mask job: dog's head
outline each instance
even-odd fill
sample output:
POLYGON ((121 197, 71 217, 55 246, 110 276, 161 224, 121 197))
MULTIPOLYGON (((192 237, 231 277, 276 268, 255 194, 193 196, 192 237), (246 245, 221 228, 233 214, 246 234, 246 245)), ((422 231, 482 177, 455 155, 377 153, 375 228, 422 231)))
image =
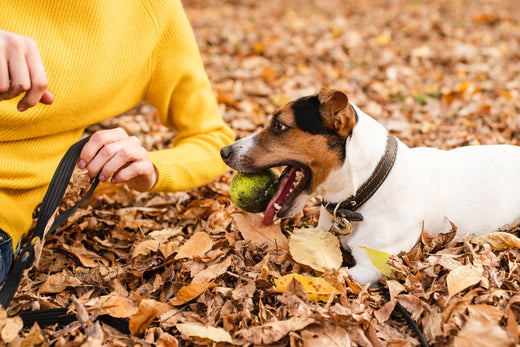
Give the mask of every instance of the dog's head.
POLYGON ((254 172, 273 167, 285 166, 276 194, 270 202, 265 213, 264 224, 272 224, 275 214, 280 218, 289 217, 299 212, 321 184, 325 182, 331 171, 339 168, 344 164, 346 153, 346 139, 352 131, 356 122, 355 111, 349 103, 347 95, 342 91, 323 88, 318 94, 298 99, 287 104, 275 112, 268 123, 261 132, 238 141, 221 149, 221 155, 226 164, 235 170, 242 172, 254 172))

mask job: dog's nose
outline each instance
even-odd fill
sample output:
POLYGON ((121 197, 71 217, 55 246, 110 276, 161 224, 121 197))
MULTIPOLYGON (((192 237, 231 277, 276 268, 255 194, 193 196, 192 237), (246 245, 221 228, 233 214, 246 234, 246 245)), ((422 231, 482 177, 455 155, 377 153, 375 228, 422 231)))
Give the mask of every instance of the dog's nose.
POLYGON ((221 147, 220 154, 223 160, 229 159, 230 158, 232 154, 232 150, 231 146, 226 146, 222 148, 221 147))

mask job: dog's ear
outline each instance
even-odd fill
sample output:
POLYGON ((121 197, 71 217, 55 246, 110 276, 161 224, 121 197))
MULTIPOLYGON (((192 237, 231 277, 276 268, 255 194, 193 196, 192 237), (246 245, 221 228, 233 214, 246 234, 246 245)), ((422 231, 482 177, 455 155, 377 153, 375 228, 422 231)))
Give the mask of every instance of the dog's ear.
POLYGON ((343 91, 325 88, 322 88, 318 94, 318 98, 321 105, 321 114, 324 126, 329 128, 344 136, 348 136, 352 130, 355 124, 355 112, 349 104, 348 96, 343 91))

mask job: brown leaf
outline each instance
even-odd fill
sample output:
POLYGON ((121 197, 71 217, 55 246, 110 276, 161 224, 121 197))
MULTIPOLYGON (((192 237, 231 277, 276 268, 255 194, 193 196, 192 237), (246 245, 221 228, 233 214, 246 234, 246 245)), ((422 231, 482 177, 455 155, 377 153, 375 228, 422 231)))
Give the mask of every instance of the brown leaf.
POLYGON ((254 244, 260 245, 267 242, 270 248, 279 248, 285 250, 289 250, 288 240, 282 232, 279 225, 275 224, 268 226, 263 225, 262 216, 255 214, 234 213, 232 216, 236 223, 240 232, 244 239, 250 241, 254 244))
POLYGON ((306 327, 314 322, 313 318, 305 317, 300 318, 296 317, 293 317, 287 320, 271 322, 258 326, 240 330, 237 332, 237 336, 239 336, 248 342, 255 344, 270 344, 280 340, 282 338, 293 331, 297 331, 306 327))
POLYGON ((505 346, 513 346, 513 339, 503 328, 496 324, 491 323, 487 321, 475 320, 469 320, 466 324, 454 339, 454 347, 472 347, 505 346))
POLYGON ((206 232, 198 232, 193 234, 190 239, 183 244, 179 249, 177 255, 175 256, 175 260, 186 258, 201 257, 213 247, 213 242, 209 236, 206 232))
POLYGON ((336 325, 326 322, 324 326, 314 325, 309 326, 301 331, 301 335, 303 342, 303 347, 312 347, 335 346, 347 347, 351 346, 351 341, 349 336, 346 330, 336 325))
POLYGON ((472 239, 472 243, 481 245, 485 243, 489 244, 493 250, 503 250, 511 248, 517 249, 520 248, 520 238, 510 233, 504 232, 492 232, 472 239))
POLYGON ((84 305, 90 313, 98 309, 102 306, 101 314, 107 314, 113 317, 123 318, 127 318, 135 314, 138 308, 134 302, 127 298, 122 297, 115 295, 110 294, 106 296, 95 297, 88 301, 84 303, 84 305))
POLYGON ((107 266, 108 264, 107 260, 102 257, 98 254, 92 251, 86 249, 82 243, 75 243, 71 246, 67 244, 59 244, 59 248, 69 253, 78 259, 85 267, 92 268, 97 267, 101 264, 107 266))
POLYGON ((2 340, 6 343, 10 343, 19 337, 19 334, 23 328, 23 322, 20 316, 16 316, 12 318, 8 318, 3 322, 4 324, 0 332, 0 336, 2 340))
POLYGON ((68 287, 72 287, 81 286, 82 284, 80 281, 66 270, 61 273, 58 273, 48 276, 45 281, 38 289, 38 294, 45 294, 58 293, 64 291, 68 287))
POLYGON ((191 284, 206 283, 210 282, 226 272, 228 268, 232 265, 232 257, 228 256, 225 260, 220 263, 211 265, 206 268, 195 275, 192 280, 191 284))
POLYGON ((487 321, 496 324, 498 324, 504 316, 505 314, 503 311, 494 306, 489 305, 485 304, 477 304, 473 305, 469 305, 468 310, 470 318, 481 321, 487 321))
POLYGON ((182 305, 194 299, 199 296, 203 293, 209 288, 216 286, 211 282, 209 283, 197 283, 182 287, 177 293, 173 299, 168 302, 171 304, 177 306, 182 305))
POLYGON ((464 265, 456 268, 451 271, 446 278, 449 297, 450 298, 454 296, 464 290, 480 282, 483 274, 483 270, 474 266, 470 265, 464 265))
POLYGON ((168 304, 162 303, 154 300, 148 299, 143 299, 140 303, 137 312, 130 316, 129 323, 129 328, 132 334, 138 336, 142 335, 153 321, 156 317, 170 310, 174 309, 174 307, 168 304))

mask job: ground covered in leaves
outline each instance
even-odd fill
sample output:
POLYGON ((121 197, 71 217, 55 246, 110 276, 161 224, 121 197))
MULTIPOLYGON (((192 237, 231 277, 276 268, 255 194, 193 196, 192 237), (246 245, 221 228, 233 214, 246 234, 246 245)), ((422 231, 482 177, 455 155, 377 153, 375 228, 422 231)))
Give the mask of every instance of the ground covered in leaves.
MULTIPOLYGON (((136 193, 123 186, 100 185, 93 196, 56 234, 49 237, 35 267, 26 275, 9 310, 0 312, 0 341, 14 345, 29 344, 68 346, 129 345, 188 346, 192 345, 419 346, 418 337, 399 313, 391 314, 397 302, 407 309, 431 346, 507 346, 519 344, 520 292, 519 243, 513 234, 497 234, 492 238, 472 240, 470 230, 459 230, 467 236, 455 236, 453 230, 432 238, 425 229, 418 245, 411 252, 389 258, 392 271, 378 290, 361 286, 350 280, 347 269, 318 271, 293 259, 287 241, 294 229, 317 224, 319 197, 309 202, 301 215, 266 228, 260 224, 261 215, 243 214, 229 199, 230 172, 199 189, 171 194, 136 193), (66 306, 78 314, 79 321, 67 326, 21 328, 17 312, 66 306), (97 320, 100 313, 129 319, 130 334, 124 334, 97 320), (276 285, 283 276, 298 274, 307 279, 289 281, 283 294, 276 285)), ((184 2, 225 120, 231 125, 239 138, 258 130, 271 112, 293 98, 311 94, 326 86, 346 90, 352 101, 383 124, 409 146, 430 146, 446 149, 464 145, 500 143, 520 144, 520 3, 516 0, 441 0, 426 2, 411 0, 316 1, 192 0, 184 2)), ((122 126, 152 150, 168 146, 174 135, 159 125, 153 107, 142 105, 126 114, 88 128, 88 133, 103 127, 122 126)), ((66 207, 88 186, 84 174, 77 172, 67 194, 66 207)), ((510 225, 506 230, 515 233, 519 227, 510 225)))

